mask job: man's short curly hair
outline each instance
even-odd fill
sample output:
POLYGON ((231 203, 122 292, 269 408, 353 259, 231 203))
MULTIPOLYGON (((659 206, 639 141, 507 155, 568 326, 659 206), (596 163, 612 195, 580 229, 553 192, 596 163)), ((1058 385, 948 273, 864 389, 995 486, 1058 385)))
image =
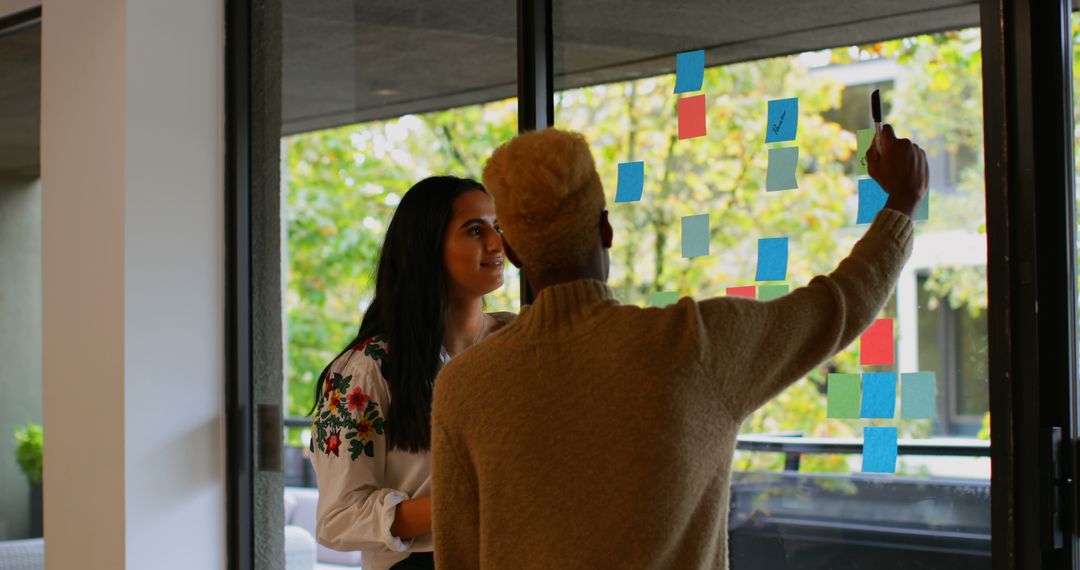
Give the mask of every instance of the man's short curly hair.
POLYGON ((581 267, 586 263, 590 249, 595 247, 600 216, 605 206, 604 191, 589 147, 584 137, 577 133, 550 128, 521 134, 495 150, 484 169, 483 182, 493 198, 498 219, 506 240, 525 266, 534 271, 581 267))

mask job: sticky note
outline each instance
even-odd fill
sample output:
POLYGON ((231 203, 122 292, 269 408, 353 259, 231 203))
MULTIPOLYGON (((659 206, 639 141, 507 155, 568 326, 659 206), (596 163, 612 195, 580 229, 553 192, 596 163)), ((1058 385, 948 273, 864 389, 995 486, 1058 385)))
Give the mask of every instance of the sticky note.
POLYGON ((913 220, 920 221, 928 220, 929 216, 930 196, 929 191, 927 194, 917 207, 917 208, 913 216, 913 220))
POLYGON ((901 378, 901 419, 935 419, 937 410, 936 399, 936 374, 932 372, 917 372, 913 373, 902 373, 901 378))
POLYGON ((870 178, 858 179, 858 208, 856 224, 864 224, 871 223, 879 212, 885 205, 888 197, 886 193, 877 182, 870 178))
POLYGON ((856 131, 857 144, 856 157, 856 174, 865 176, 868 175, 868 167, 866 154, 869 149, 876 131, 872 128, 868 129, 860 129, 856 131))
POLYGON ((873 373, 863 373, 862 382, 862 396, 860 418, 893 418, 895 414, 896 392, 896 374, 891 372, 873 373))
POLYGON ((863 434, 863 457, 862 472, 873 473, 895 473, 898 447, 897 427, 865 427, 863 434))
POLYGON ((657 307, 664 307, 676 303, 679 298, 678 292, 667 291, 653 292, 650 301, 650 305, 657 307))
POLYGON ((678 99, 677 107, 678 115, 678 138, 681 140, 703 136, 706 134, 705 95, 697 95, 699 96, 686 97, 678 99))
POLYGON ((768 153, 768 167, 766 179, 766 191, 772 191, 794 189, 798 188, 795 174, 799 155, 799 147, 785 147, 781 148, 769 148, 768 153))
POLYGON ((756 298, 756 286, 741 286, 739 287, 727 287, 726 292, 727 296, 734 297, 740 297, 754 299, 756 298))
POLYGON ((846 374, 834 373, 827 376, 827 418, 860 418, 860 400, 861 392, 859 374, 846 374))
POLYGON ((699 214, 701 215, 686 216, 682 218, 682 256, 688 258, 709 255, 709 214, 699 214))
POLYGON ((765 143, 790 141, 796 138, 798 119, 798 98, 790 98, 786 99, 772 100, 768 102, 768 115, 766 139, 765 143))
POLYGON ((640 201, 643 191, 644 169, 644 161, 632 162, 620 163, 618 166, 618 181, 615 202, 633 202, 640 201))
POLYGON ((860 365, 866 366, 871 365, 893 365, 895 360, 894 352, 893 319, 878 319, 860 336, 860 365))
POLYGON ((678 53, 676 56, 676 77, 675 94, 701 90, 703 82, 703 78, 705 59, 705 55, 704 50, 693 51, 678 53))
POLYGON ((786 295, 789 291, 789 286, 786 284, 775 284, 771 285, 762 285, 758 287, 758 299, 762 301, 769 301, 786 295))
POLYGON ((756 275, 756 281, 783 281, 787 278, 788 240, 787 236, 779 238, 762 238, 758 240, 758 255, 756 275))

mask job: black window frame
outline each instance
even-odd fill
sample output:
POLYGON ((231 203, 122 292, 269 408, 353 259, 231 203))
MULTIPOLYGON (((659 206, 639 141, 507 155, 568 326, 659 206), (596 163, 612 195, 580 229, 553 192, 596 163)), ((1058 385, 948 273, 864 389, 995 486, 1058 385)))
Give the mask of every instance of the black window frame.
MULTIPOLYGON (((1080 570, 1080 539, 1078 532, 1077 457, 1076 312, 1070 20, 1070 0, 980 0, 983 67, 988 262, 991 425, 993 568, 1080 570)), ((226 0, 226 336, 226 419, 228 568, 246 570, 254 567, 254 421, 252 388, 251 145, 252 10, 259 5, 247 0, 226 0)), ((524 131, 554 124, 552 0, 518 0, 518 68, 519 129, 524 131)), ((521 295, 524 303, 532 297, 525 284, 521 295)))

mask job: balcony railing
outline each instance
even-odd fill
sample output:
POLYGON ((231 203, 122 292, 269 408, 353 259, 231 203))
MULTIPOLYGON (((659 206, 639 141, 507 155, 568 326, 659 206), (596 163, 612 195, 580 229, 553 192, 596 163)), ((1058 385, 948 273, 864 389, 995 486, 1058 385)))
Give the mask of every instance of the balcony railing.
MULTIPOLYGON (((907 568, 990 568, 990 480, 853 473, 810 473, 800 471, 803 455, 861 455, 863 441, 853 438, 812 438, 790 433, 738 436, 736 449, 743 452, 784 454, 783 471, 737 471, 732 475, 729 522, 731 568, 814 569, 874 568, 880 570, 907 568)), ((899 440, 898 456, 985 458, 991 454, 989 441, 966 439, 899 440)), ((286 448, 286 484, 292 486, 315 486, 314 474, 302 448, 286 448)), ((286 418, 285 425, 289 429, 308 428, 310 418, 286 418)))

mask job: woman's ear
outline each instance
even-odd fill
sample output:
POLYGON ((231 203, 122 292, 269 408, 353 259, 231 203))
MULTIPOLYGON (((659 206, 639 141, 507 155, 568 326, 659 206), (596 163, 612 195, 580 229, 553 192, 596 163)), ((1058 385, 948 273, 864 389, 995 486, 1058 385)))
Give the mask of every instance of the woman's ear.
POLYGON ((503 249, 506 256, 515 267, 519 269, 523 266, 522 265, 518 257, 511 247, 509 243, 506 241, 505 236, 501 236, 503 244, 503 249))
POLYGON ((608 212, 605 208, 601 214, 599 226, 602 246, 606 249, 611 249, 613 242, 613 229, 608 218, 608 212))

